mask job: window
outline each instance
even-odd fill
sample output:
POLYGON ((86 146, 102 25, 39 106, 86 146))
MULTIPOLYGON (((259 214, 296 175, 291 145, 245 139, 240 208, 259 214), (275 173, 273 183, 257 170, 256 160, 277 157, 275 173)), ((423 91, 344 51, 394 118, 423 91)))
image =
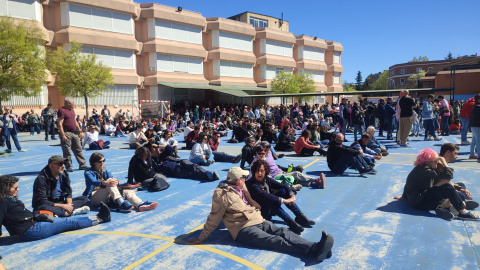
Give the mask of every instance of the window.
MULTIPOLYGON (((104 92, 103 94, 94 98, 88 98, 89 106, 93 106, 98 105, 102 106, 105 105, 131 105, 133 100, 138 100, 138 93, 136 85, 116 85, 108 87, 109 91, 104 92)), ((83 97, 78 98, 74 98, 76 105, 80 106, 85 104, 85 101, 83 97)))
POLYGON ((41 14, 41 9, 40 2, 35 0, 0 0, 0 16, 9 16, 15 18, 34 20, 41 22, 42 21, 41 14))
POLYGON ((213 64, 214 64, 214 76, 238 77, 245 78, 253 78, 253 66, 252 64, 236 62, 222 61, 215 60, 213 64))
POLYGON ((304 59, 318 61, 324 61, 324 50, 322 49, 310 47, 303 46, 299 46, 299 50, 298 51, 299 55, 299 59, 304 59))
POLYGON ((292 73, 294 69, 285 67, 266 66, 260 66, 261 74, 261 79, 265 79, 270 80, 274 78, 276 74, 277 74, 283 71, 286 72, 292 73))
POLYGON ((250 19, 250 24, 254 26, 255 27, 268 27, 268 21, 266 20, 254 17, 251 16, 250 19))
POLYGON ((182 73, 195 74, 203 74, 203 62, 202 58, 190 57, 180 56, 176 55, 172 55, 158 54, 153 53, 149 55, 149 71, 170 72, 182 73))
POLYGON ((341 73, 335 72, 334 75, 334 84, 340 84, 340 77, 341 73))
POLYGON ((264 41, 266 42, 261 42, 261 46, 260 51, 262 53, 277 55, 289 57, 293 57, 293 45, 291 44, 286 43, 277 41, 269 40, 264 41))
POLYGON ((421 68, 417 68, 416 71, 418 73, 423 69, 421 68))
POLYGON ((402 78, 400 80, 400 85, 404 85, 405 84, 405 80, 406 79, 402 78))
POLYGON ((394 76, 395 74, 394 70, 390 70, 390 76, 394 76))
MULTIPOLYGON (((82 53, 87 54, 96 54, 97 58, 97 61, 101 62, 105 65, 115 69, 135 69, 135 56, 133 51, 107 48, 96 47, 88 46, 81 46, 82 53)), ((65 44, 64 49, 69 50, 69 44, 65 44)))
POLYGON ((253 46, 252 37, 223 31, 214 30, 212 33, 212 46, 217 47, 233 49, 252 52, 253 50, 253 46))
POLYGON ((334 64, 339 64, 340 62, 340 52, 334 52, 334 64))
POLYGON ((177 41, 196 44, 202 44, 202 31, 201 27, 193 26, 166 21, 151 19, 149 19, 147 23, 148 25, 148 34, 149 38, 156 38, 168 40, 177 41))
POLYGON ((306 70, 299 70, 299 73, 305 73, 312 74, 312 78, 315 82, 319 83, 323 83, 324 81, 324 76, 325 72, 324 71, 306 70))
POLYGON ((401 73, 400 71, 401 74, 405 74, 405 69, 401 69, 401 73))

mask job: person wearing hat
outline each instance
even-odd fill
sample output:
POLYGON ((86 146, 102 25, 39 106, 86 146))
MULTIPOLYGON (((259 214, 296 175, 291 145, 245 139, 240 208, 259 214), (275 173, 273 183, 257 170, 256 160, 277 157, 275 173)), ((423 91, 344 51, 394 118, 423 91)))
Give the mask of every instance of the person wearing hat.
POLYGON ((234 240, 243 244, 270 250, 275 250, 289 254, 296 254, 313 257, 320 262, 332 255, 331 250, 334 243, 334 238, 323 230, 320 242, 312 242, 305 239, 284 227, 277 227, 271 222, 262 217, 259 204, 253 200, 245 186, 245 179, 249 172, 238 167, 232 167, 228 172, 226 181, 222 181, 215 190, 212 199, 212 208, 205 224, 204 229, 198 238, 190 238, 189 242, 196 244, 203 242, 219 224, 222 221, 232 236, 234 240))
POLYGON ((35 180, 33 190, 32 206, 34 211, 45 210, 52 212, 55 215, 60 217, 73 216, 81 214, 85 214, 89 212, 90 208, 86 205, 89 201, 87 197, 83 196, 72 198, 72 189, 70 185, 70 179, 68 174, 64 169, 68 159, 61 156, 55 155, 49 158, 47 166, 42 169, 42 170, 35 180))

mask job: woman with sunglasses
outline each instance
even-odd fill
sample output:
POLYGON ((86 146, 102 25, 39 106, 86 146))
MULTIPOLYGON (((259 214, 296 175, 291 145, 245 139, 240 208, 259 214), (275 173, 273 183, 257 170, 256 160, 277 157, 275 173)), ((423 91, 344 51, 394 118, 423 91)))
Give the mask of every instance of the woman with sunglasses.
POLYGON ((115 203, 112 204, 122 212, 127 213, 136 208, 140 212, 151 210, 154 210, 158 205, 157 201, 152 203, 147 201, 143 202, 132 190, 122 190, 118 188, 118 180, 114 178, 111 172, 105 168, 105 159, 103 154, 96 152, 91 155, 89 160, 91 168, 84 172, 86 188, 82 196, 87 196, 91 201, 91 206, 96 206, 102 203, 107 203, 109 199, 115 203))
POLYGON ((95 216, 54 217, 45 213, 41 214, 37 212, 33 213, 25 207, 22 201, 18 199, 18 194, 19 188, 18 184, 19 178, 8 175, 0 176, 0 236, 2 235, 1 228, 2 224, 11 236, 20 236, 21 240, 26 241, 33 241, 46 238, 66 231, 82 229, 102 223, 110 222, 110 209, 104 204, 100 204, 100 212, 95 216))
POLYGON ((99 133, 97 129, 97 126, 93 125, 90 125, 88 130, 85 134, 85 136, 84 141, 82 146, 84 149, 87 145, 90 151, 91 150, 95 150, 108 149, 111 141, 107 141, 99 140, 99 133))
POLYGON ((192 148, 192 149, 190 153, 189 160, 193 163, 198 164, 204 166, 208 166, 214 163, 214 156, 212 152, 212 150, 209 144, 208 137, 205 133, 200 133, 196 143, 192 148))

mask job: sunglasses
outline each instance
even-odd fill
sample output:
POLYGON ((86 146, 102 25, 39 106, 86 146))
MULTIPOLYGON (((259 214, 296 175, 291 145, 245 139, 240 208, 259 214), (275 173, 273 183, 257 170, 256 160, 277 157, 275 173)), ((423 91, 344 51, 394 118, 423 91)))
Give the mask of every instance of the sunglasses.
POLYGON ((60 167, 66 164, 67 163, 61 162, 54 162, 56 163, 51 163, 59 166, 60 166, 60 167))
POLYGON ((102 159, 104 160, 97 161, 96 163, 105 163, 106 161, 106 159, 102 159))
POLYGON ((259 152, 261 153, 257 153, 257 155, 262 156, 266 154, 265 152, 259 152))

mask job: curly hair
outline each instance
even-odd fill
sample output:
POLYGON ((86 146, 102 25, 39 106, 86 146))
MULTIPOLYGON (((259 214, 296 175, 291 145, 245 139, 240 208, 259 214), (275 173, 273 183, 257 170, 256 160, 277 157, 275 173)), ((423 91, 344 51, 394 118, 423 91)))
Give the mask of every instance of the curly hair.
POLYGON ((415 166, 422 166, 426 164, 428 162, 436 160, 439 156, 437 152, 431 149, 428 148, 426 149, 421 150, 414 163, 415 166))
POLYGON ((260 167, 263 165, 265 172, 265 176, 268 176, 270 173, 270 167, 267 161, 263 160, 257 160, 251 164, 251 172, 253 177, 254 177, 256 172, 259 171, 260 167))
POLYGON ((146 153, 147 157, 147 161, 151 156, 151 153, 149 149, 146 147, 140 147, 136 149, 135 154, 137 157, 142 158, 146 153))
POLYGON ((18 182, 19 180, 17 177, 8 175, 2 175, 4 176, 0 176, 0 199, 2 199, 8 196, 10 196, 10 190, 14 185, 14 184, 18 182))

